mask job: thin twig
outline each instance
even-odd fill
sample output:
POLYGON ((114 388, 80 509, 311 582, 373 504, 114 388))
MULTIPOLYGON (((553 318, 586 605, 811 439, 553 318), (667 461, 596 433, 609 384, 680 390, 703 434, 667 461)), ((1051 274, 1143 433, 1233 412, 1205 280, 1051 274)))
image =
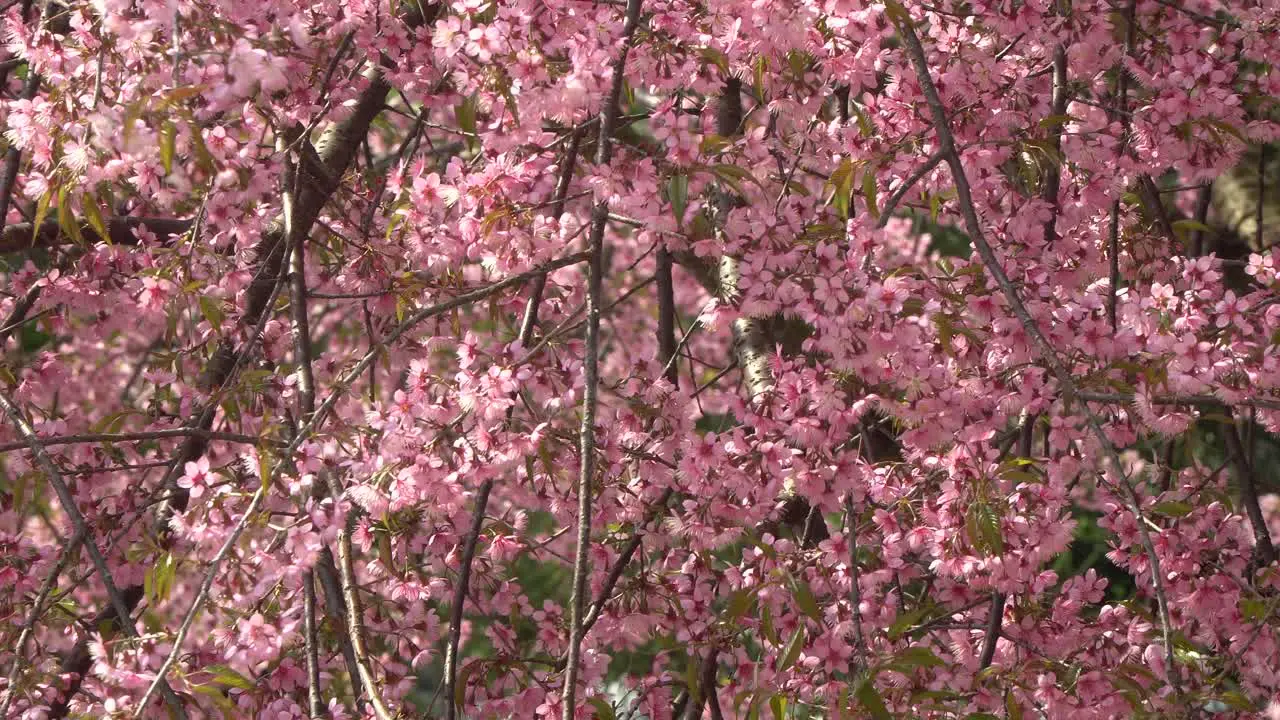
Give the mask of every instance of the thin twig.
MULTIPOLYGON (((1248 397, 1229 402, 1211 395, 1190 395, 1163 394, 1150 396, 1149 401, 1154 405, 1181 405, 1211 407, 1223 407, 1240 406, 1276 410, 1280 410, 1280 399, 1248 397)), ((1096 392, 1080 390, 1076 395, 1078 399, 1091 402, 1132 405, 1135 400, 1134 396, 1129 394, 1096 392)))
POLYGON ((920 166, 891 194, 882 210, 879 210, 881 214, 876 226, 881 229, 887 225, 898 205, 906 194, 928 173, 946 158, 942 151, 936 151, 920 166))
MULTIPOLYGON (((472 524, 465 541, 458 581, 454 589, 444 667, 444 693, 446 700, 446 720, 454 720, 457 712, 456 693, 458 655, 460 648, 462 624, 475 554, 489 500, 494 483, 493 478, 486 478, 477 491, 472 524)), ((564 212, 584 130, 576 127, 571 133, 571 139, 565 155, 552 204, 551 217, 559 222, 564 212)), ((521 348, 527 348, 532 339, 547 279, 547 272, 534 277, 520 325, 518 341, 521 348)), ((507 409, 505 423, 510 423, 515 405, 507 409)))
POLYGON ((452 604, 447 648, 445 662, 445 686, 446 720, 454 720, 457 710, 456 693, 457 671, 457 657, 461 640, 462 624, 464 616, 465 604, 475 553, 483 526, 485 511, 494 482, 490 478, 482 482, 477 493, 471 526, 464 545, 461 570, 455 590, 452 604))
MULTIPOLYGON (((73 444, 88 443, 140 442, 150 440, 194 437, 211 441, 218 441, 252 445, 259 445, 263 443, 263 439, 248 435, 183 427, 161 430, 119 433, 91 433, 60 436, 40 439, 44 447, 73 444)), ((28 444, 21 442, 0 443, 0 454, 29 448, 28 444)))
POLYGON ((17 680, 23 664, 27 646, 40 618, 46 610, 50 596, 57 586, 58 580, 76 554, 84 539, 83 535, 76 533, 62 547, 52 569, 46 577, 24 621, 16 646, 14 661, 8 676, 4 700, 0 704, 0 717, 9 717, 9 711, 18 691, 17 680))
POLYGON ((195 598, 173 640, 173 647, 158 671, 155 678, 139 702, 133 716, 135 720, 142 717, 158 686, 166 685, 165 677, 182 653, 182 647, 195 619, 201 611, 224 560, 236 543, 250 521, 256 514, 266 494, 267 484, 264 482, 253 495, 249 505, 234 528, 210 563, 195 598))
MULTIPOLYGON (((349 513, 344 523, 340 526, 338 536, 338 566, 347 613, 348 631, 356 661, 356 665, 371 705, 378 720, 392 720, 392 715, 379 694, 370 664, 363 623, 363 605, 359 596, 359 589, 355 573, 353 552, 351 538, 355 520, 354 513, 349 513)), ((335 504, 341 501, 342 491, 332 474, 323 472, 335 504)))
POLYGON ((314 570, 307 570, 303 576, 304 608, 304 624, 306 665, 308 681, 308 714, 314 720, 323 717, 323 702, 320 690, 320 682, 316 612, 316 600, 314 570))
MULTIPOLYGON (((112 606, 120 621, 118 626, 130 637, 138 637, 137 629, 131 621, 130 607, 118 589, 105 559, 95 542, 89 528, 59 470, 33 429, 6 393, 0 391, 0 408, 26 442, 46 475, 74 528, 74 537, 83 539, 83 543, 105 589, 112 606)), ((162 686, 164 695, 171 711, 180 718, 187 718, 181 701, 161 676, 152 686, 162 686)))
MULTIPOLYGON (((587 297, 587 326, 584 365, 584 389, 580 438, 580 470, 578 481, 577 533, 570 606, 569 645, 561 699, 561 720, 573 720, 576 716, 576 697, 582 640, 585 634, 583 621, 587 581, 591 527, 592 493, 596 464, 595 449, 595 422, 597 407, 600 322, 604 265, 604 234, 609 215, 607 200, 601 200, 595 205, 589 243, 591 253, 587 297)), ((610 89, 603 101, 595 162, 596 167, 607 167, 611 161, 614 126, 619 114, 618 106, 624 81, 626 62, 640 18, 641 0, 628 0, 619 53, 614 63, 610 89)))
MULTIPOLYGON (((935 130, 952 171, 958 199, 967 230, 987 267, 1036 350, 1051 371, 1069 399, 1078 397, 1075 381, 1029 312, 985 237, 972 196, 965 169, 956 148, 947 114, 932 79, 923 47, 909 22, 895 22, 914 66, 922 89, 935 121, 935 130)), ((1173 688, 1178 696, 1182 695, 1180 674, 1174 654, 1173 631, 1159 558, 1146 523, 1139 499, 1123 469, 1123 463, 1114 445, 1106 434, 1096 416, 1087 405, 1082 405, 1087 424, 1104 452, 1113 472, 1119 476, 1121 488, 1131 511, 1135 515, 1140 536, 1149 559, 1153 589, 1156 596, 1169 676, 1173 688)))
MULTIPOLYGON (((1116 103, 1114 111, 1108 112, 1112 119, 1118 116, 1123 124, 1117 155, 1122 158, 1126 153, 1130 135, 1131 120, 1127 107, 1129 74, 1124 64, 1124 60, 1132 52, 1136 30, 1135 15, 1136 0, 1130 0, 1123 15, 1126 28, 1123 57, 1116 64, 1116 103)), ((1108 243, 1109 274, 1110 282, 1107 309, 1108 320, 1114 334, 1118 328, 1118 320, 1117 316, 1120 275, 1119 266, 1119 227, 1121 208, 1120 199, 1116 198, 1112 204, 1109 228, 1108 243)))

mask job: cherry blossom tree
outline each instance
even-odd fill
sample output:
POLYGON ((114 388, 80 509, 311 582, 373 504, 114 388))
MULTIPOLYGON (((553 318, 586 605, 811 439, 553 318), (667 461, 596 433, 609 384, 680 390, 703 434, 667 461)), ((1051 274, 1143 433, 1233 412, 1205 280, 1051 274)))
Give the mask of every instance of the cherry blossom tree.
POLYGON ((1280 703, 1280 482, 1280 281, 1274 142, 1280 137, 1280 4, 1269 0, 343 0, 12 0, 3 4, 0 345, 0 718, 572 718, 576 719, 1277 717, 1280 703))

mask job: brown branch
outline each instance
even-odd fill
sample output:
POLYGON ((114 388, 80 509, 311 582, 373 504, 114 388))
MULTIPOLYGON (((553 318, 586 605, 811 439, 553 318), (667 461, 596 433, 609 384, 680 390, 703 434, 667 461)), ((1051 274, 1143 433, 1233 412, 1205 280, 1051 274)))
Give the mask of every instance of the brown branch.
POLYGON ((991 596, 992 600, 985 632, 984 641, 980 655, 979 664, 979 669, 983 670, 989 667, 993 660, 997 644, 1002 634, 1002 622, 1007 598, 1005 594, 1000 592, 993 592, 991 596))
MULTIPOLYGON (((332 552, 326 547, 321 550, 314 572, 320 583, 326 607, 330 615, 335 618, 339 627, 346 627, 346 604, 343 598, 339 573, 332 552)), ((365 704, 363 697, 363 686, 354 651, 348 638, 344 635, 340 646, 348 671, 353 693, 356 699, 357 708, 363 713, 365 704)))
POLYGON ((320 690, 320 680, 316 615, 316 596, 314 582, 314 570, 309 570, 304 573, 303 580, 304 602, 304 627, 306 666, 308 681, 308 715, 314 720, 323 717, 323 702, 320 690))
MULTIPOLYGON (((1211 395, 1186 395, 1165 394, 1151 396, 1150 401, 1153 405, 1183 405, 1209 407, 1221 407, 1242 406, 1263 409, 1280 410, 1280 398, 1247 397, 1230 403, 1211 395)), ((1135 400, 1133 395, 1127 394, 1086 391, 1081 390, 1076 393, 1077 398, 1083 401, 1116 404, 1132 404, 1135 400)))
MULTIPOLYGON (((162 430, 119 433, 90 433, 41 438, 42 445, 46 447, 71 444, 109 442, 139 442, 149 440, 179 438, 199 438, 206 441, 218 441, 254 445, 263 444, 262 438, 236 433, 215 431, 183 427, 162 430)), ((22 442, 0 443, 0 454, 30 448, 29 444, 22 442)))
POLYGON ((133 716, 134 720, 142 717, 157 688, 167 688, 166 676, 183 652, 182 648, 191 628, 207 600, 220 567, 262 504, 269 484, 264 482, 254 494, 244 513, 209 564, 195 597, 173 639, 173 646, 157 672, 155 677, 139 702, 133 716))
POLYGON ((922 164, 890 195, 883 208, 877 224, 877 228, 883 229, 892 218, 892 214, 906 194, 927 174, 946 158, 940 151, 934 153, 922 164))
MULTIPOLYGON (((370 665, 363 621, 363 606, 359 596, 359 588, 355 573, 353 549, 351 539, 355 521, 355 513, 350 513, 338 531, 338 566, 343 594, 347 612, 347 625, 357 669, 375 714, 378 720, 392 720, 392 715, 377 691, 377 684, 370 665)), ((324 475, 334 502, 340 503, 342 490, 333 476, 327 471, 324 475)))
POLYGON ((664 376, 674 386, 679 387, 679 369, 673 361, 676 355, 675 322, 675 310, 672 257, 663 240, 659 239, 659 246, 657 250, 655 279, 657 283, 658 313, 657 339, 659 364, 665 368, 664 376))
POLYGON ((590 607, 583 621, 584 633, 598 621, 604 607, 626 568, 642 544, 644 534, 642 528, 665 510, 667 503, 674 494, 673 490, 667 489, 647 515, 642 524, 632 536, 615 562, 590 607))
POLYGON ((690 688, 690 693, 695 693, 693 701, 689 704, 685 720, 700 720, 704 707, 710 706, 713 720, 723 720, 716 691, 719 660, 719 653, 717 649, 711 648, 702 663, 698 678, 698 688, 690 688))
POLYGON ((485 512, 493 485, 492 479, 486 479, 481 485, 477 493, 471 527, 466 538, 463 554, 461 570, 452 601, 448 641, 445 660, 445 684, 446 720, 454 720, 457 715, 456 688, 457 676, 457 657, 460 645, 466 598, 469 588, 472 567, 479 538, 482 530, 485 512))
MULTIPOLYGON (((111 571, 74 499, 57 466, 46 451, 40 439, 7 394, 0 392, 0 407, 30 448, 40 467, 44 471, 75 531, 74 537, 82 540, 108 596, 113 611, 122 622, 117 623, 128 637, 138 637, 137 629, 130 620, 132 607, 116 586, 111 571)), ((156 679, 172 712, 180 718, 187 718, 181 701, 162 677, 156 679)))
MULTIPOLYGON (((998 285, 1038 354, 1048 367, 1069 399, 1078 397, 1074 380, 1030 314, 985 237, 973 199, 965 168, 957 151, 946 110, 933 82, 924 50, 910 22, 894 20, 910 57, 928 105, 933 115, 935 130, 951 169, 965 226, 986 266, 998 285)), ((1114 445, 1091 410, 1083 405, 1088 426, 1103 450, 1112 470, 1121 478, 1120 486, 1130 510, 1136 518, 1139 534, 1149 559, 1153 589, 1156 596, 1170 682, 1177 695, 1182 695, 1180 675, 1174 654, 1173 631, 1159 558, 1150 535, 1138 497, 1123 469, 1124 465, 1114 445)))
MULTIPOLYGON (((331 183, 345 174, 373 120, 382 110, 389 85, 378 70, 372 69, 365 76, 369 83, 346 118, 327 130, 316 145, 317 153, 327 172, 323 178, 309 177, 302 183, 290 217, 291 234, 300 239, 307 236, 335 187, 331 183)), ((246 294, 246 308, 240 319, 240 327, 253 329, 250 340, 236 353, 228 339, 217 349, 202 373, 202 385, 220 392, 250 355, 265 325, 266 311, 278 293, 281 277, 281 268, 287 249, 284 219, 278 218, 268 226, 255 246, 255 275, 246 294)), ((191 436, 176 455, 162 483, 173 492, 162 508, 157 522, 163 527, 171 514, 185 512, 190 494, 176 485, 177 476, 184 464, 202 457, 209 442, 198 436, 191 436)), ((86 636, 81 639, 63 664, 63 672, 76 672, 69 694, 76 692, 88 667, 88 654, 85 650, 86 636)), ((216 397, 213 402, 196 409, 187 423, 187 427, 207 431, 212 424, 217 402, 216 397)), ((67 707, 55 708, 50 720, 65 717, 67 707)), ((415 16, 408 23, 420 22, 422 18, 415 16)), ((127 219, 123 227, 133 227, 127 219)), ((61 237, 60 229, 53 237, 61 237)))
MULTIPOLYGON (((298 242, 293 232, 295 226, 291 217, 294 208, 292 198, 296 196, 297 184, 296 172, 291 160, 286 159, 285 185, 285 209, 288 240, 292 247, 289 278, 290 292, 291 329, 296 361, 299 369, 299 412, 304 421, 315 411, 315 385, 313 369, 314 356, 309 326, 308 294, 305 273, 305 243, 298 242)), ((305 651, 308 682, 308 713, 311 718, 323 717, 323 701, 320 684, 316 614, 315 569, 307 569, 303 575, 305 651)), ((324 86, 327 90, 327 82, 350 38, 349 33, 331 63, 324 86)), ((330 611, 340 620, 342 616, 331 606, 330 611)), ((352 673, 353 687, 357 687, 356 672, 352 673)))
MULTIPOLYGON (((600 323, 604 266, 604 236, 609 214, 607 199, 596 203, 589 240, 590 258, 587 297, 587 325, 584 364, 584 389, 580 435, 580 470, 577 485, 578 503, 576 548, 570 604, 569 646, 562 691, 561 720, 573 720, 576 716, 576 694, 582 641, 585 634, 583 619, 589 569, 588 556, 591 532, 592 490, 596 468, 595 445, 595 421, 597 408, 600 323)), ((614 126, 620 113, 618 107, 625 76, 626 62, 640 18, 642 0, 628 0, 620 50, 614 63, 610 88, 601 109, 595 161, 596 167, 607 167, 611 161, 614 126)))
POLYGON ((4 700, 0 704, 0 717, 9 717, 9 711, 18 691, 17 680, 23 664, 27 646, 38 622, 48 606, 49 599, 58 584, 58 580, 77 553, 85 537, 77 533, 70 538, 61 548, 53 568, 46 577, 24 621, 17 643, 12 667, 8 675, 4 700))
MULTIPOLYGON (((494 482, 492 478, 486 478, 478 489, 471 528, 465 542, 459 577, 452 599, 450 622, 444 665, 444 693, 446 700, 446 720, 454 720, 457 712, 456 696, 457 660, 461 639, 461 630, 475 553, 494 482)), ((558 221, 563 215, 585 128, 580 126, 573 129, 558 180, 552 205, 551 216, 558 221)), ((532 339, 548 273, 542 272, 534 277, 519 329, 519 343, 521 348, 527 348, 532 339)), ((505 423, 510 423, 515 405, 507 409, 505 423)))
MULTIPOLYGON (((1135 16, 1136 0, 1129 0, 1123 15, 1126 29, 1122 59, 1116 63, 1116 106, 1107 112, 1111 119, 1119 117, 1122 123, 1122 131, 1117 155, 1122 158, 1125 154, 1130 137, 1131 117, 1128 112, 1128 86, 1129 74, 1124 65, 1124 58, 1128 57, 1132 51, 1135 39, 1136 27, 1135 16)), ((1121 209, 1120 199, 1116 198, 1112 204, 1109 228, 1108 245, 1109 273, 1110 283, 1107 310, 1108 318, 1113 334, 1117 329, 1118 288, 1120 279, 1119 262, 1119 225, 1121 209)), ((1155 197, 1158 203, 1158 193, 1155 197)))
MULTIPOLYGON (((142 244, 140 233, 144 228, 157 236, 160 245, 170 245, 192 228, 193 219, 148 217, 118 216, 106 220, 107 236, 102 236, 93 226, 86 222, 80 224, 79 231, 86 244, 95 244, 105 242, 112 245, 134 246, 142 244)), ((38 232, 34 232, 32 223, 17 223, 5 226, 0 234, 0 253, 20 252, 36 248, 51 248, 75 243, 74 238, 67 234, 56 219, 47 219, 40 223, 38 232)))
POLYGON ((1212 203, 1212 181, 1204 183, 1197 192, 1194 219, 1198 225, 1193 229, 1190 238, 1190 252, 1193 257, 1198 257, 1204 254, 1204 234, 1202 228, 1207 224, 1208 212, 1212 203))
POLYGON ((1264 567, 1272 565, 1276 560, 1276 553, 1265 518, 1260 507, 1256 481, 1253 466, 1253 458, 1246 451, 1240 439, 1231 409, 1226 407, 1224 411, 1231 422, 1224 423, 1222 427, 1225 449, 1234 467, 1242 503, 1250 520, 1255 541, 1254 562, 1255 567, 1264 567))

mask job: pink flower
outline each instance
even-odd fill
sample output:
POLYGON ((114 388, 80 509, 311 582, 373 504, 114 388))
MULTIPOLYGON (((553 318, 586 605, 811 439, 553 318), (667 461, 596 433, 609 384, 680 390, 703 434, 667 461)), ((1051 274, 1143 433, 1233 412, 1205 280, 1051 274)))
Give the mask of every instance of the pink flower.
POLYGON ((207 456, 202 456, 198 460, 185 463, 183 475, 176 480, 177 485, 188 490, 192 499, 199 499, 212 485, 213 477, 210 471, 210 464, 207 456))

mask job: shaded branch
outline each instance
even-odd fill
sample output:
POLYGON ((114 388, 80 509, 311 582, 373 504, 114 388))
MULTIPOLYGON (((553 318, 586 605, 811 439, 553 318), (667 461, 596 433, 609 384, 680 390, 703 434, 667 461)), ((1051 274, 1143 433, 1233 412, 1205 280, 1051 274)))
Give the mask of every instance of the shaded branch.
MULTIPOLYGON (((170 245, 192 228, 195 221, 190 219, 147 217, 117 216, 106 220, 107 235, 103 237, 93 226, 86 222, 79 224, 80 234, 86 243, 93 244, 105 242, 112 245, 135 246, 143 243, 141 235, 144 228, 157 236, 157 242, 162 245, 170 245)), ((0 234, 0 253, 20 252, 37 248, 49 248, 76 243, 75 239, 66 233, 56 219, 46 219, 39 225, 38 232, 34 232, 32 223, 18 223, 5 226, 0 234)))
POLYGON ((1225 413, 1231 421, 1223 424, 1222 431, 1226 451, 1234 468, 1242 502, 1249 518, 1255 542, 1254 563, 1257 567, 1268 567, 1276 561, 1276 553, 1265 518, 1260 507, 1256 479, 1254 475, 1253 460, 1241 442, 1236 424, 1230 408, 1226 408, 1225 413))

